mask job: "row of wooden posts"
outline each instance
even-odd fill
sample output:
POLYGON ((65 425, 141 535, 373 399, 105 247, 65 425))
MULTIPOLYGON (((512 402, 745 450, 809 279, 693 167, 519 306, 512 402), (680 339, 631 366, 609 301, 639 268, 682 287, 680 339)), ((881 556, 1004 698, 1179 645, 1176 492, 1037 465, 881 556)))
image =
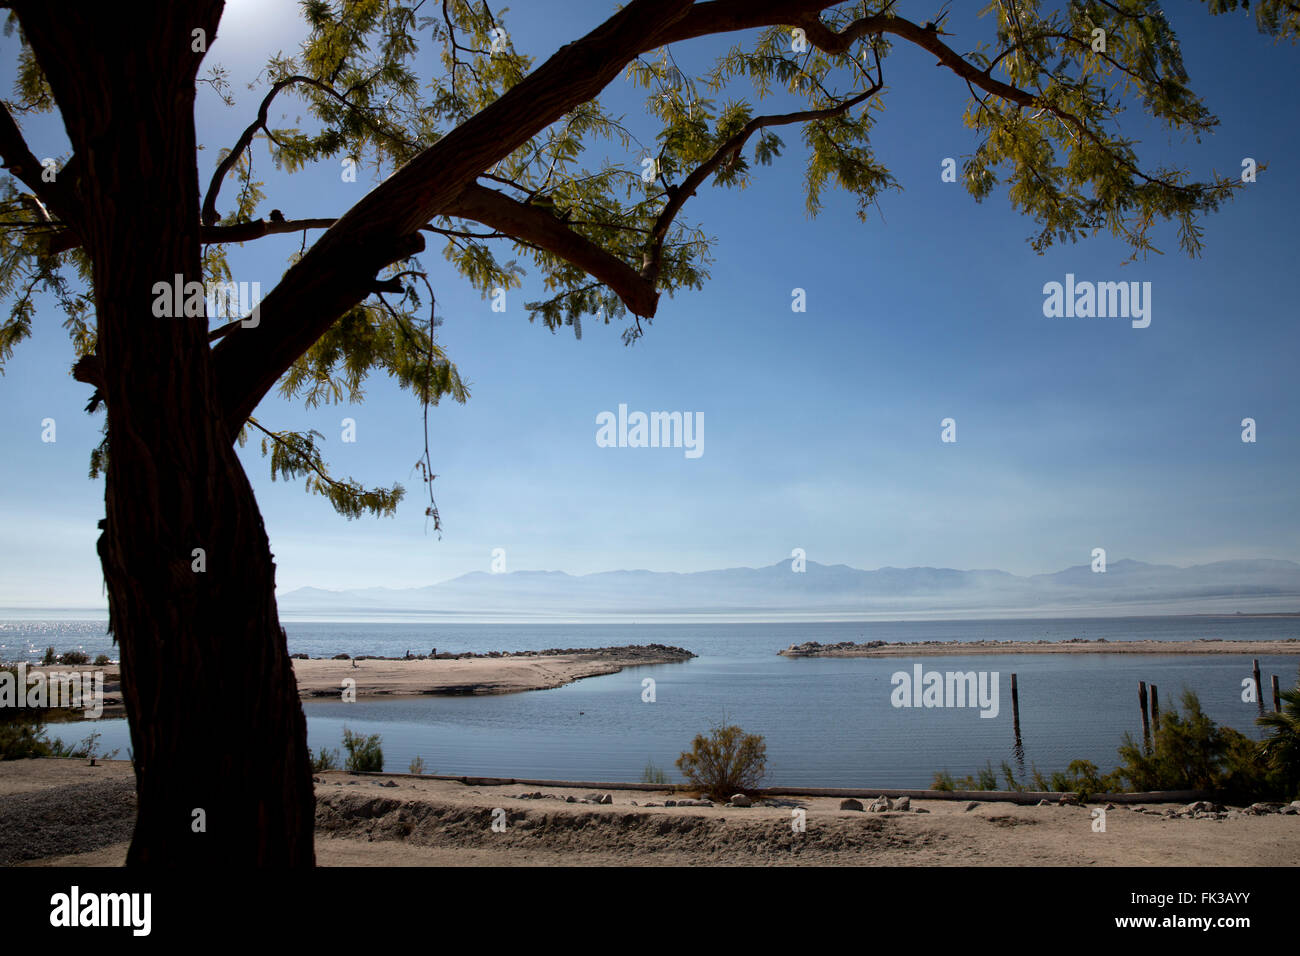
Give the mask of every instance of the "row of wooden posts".
MULTIPOLYGON (((1138 694, 1141 713, 1144 738, 1149 737, 1153 728, 1158 733, 1160 726, 1160 716, 1158 690, 1157 685, 1140 681, 1138 694)), ((1021 736, 1019 717, 1018 674, 1012 673, 1010 677, 1010 684, 1013 714, 1013 723, 1015 739, 1019 743, 1021 736)), ((1253 659, 1253 679, 1255 685, 1258 705, 1261 712, 1264 708, 1264 700, 1259 659, 1253 659)), ((1270 676, 1274 712, 1281 712, 1279 677, 1275 674, 1270 676)))

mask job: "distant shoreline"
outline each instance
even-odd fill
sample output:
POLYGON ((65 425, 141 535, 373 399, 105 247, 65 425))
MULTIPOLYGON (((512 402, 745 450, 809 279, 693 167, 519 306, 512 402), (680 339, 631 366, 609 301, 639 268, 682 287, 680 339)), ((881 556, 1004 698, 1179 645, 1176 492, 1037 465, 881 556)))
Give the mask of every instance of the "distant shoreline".
MULTIPOLYGON (((825 624, 888 625, 901 624, 1091 621, 1139 619, 1197 620, 1300 619, 1300 611, 1254 612, 1212 611, 1169 613, 1128 610, 1121 613, 1099 613, 1104 608, 1088 609, 1091 613, 1076 613, 1076 609, 1001 609, 991 614, 976 607, 962 611, 911 611, 909 617, 875 617, 885 611, 838 610, 825 612, 826 616, 804 609, 774 608, 750 612, 735 608, 707 610, 613 612, 605 610, 587 611, 566 611, 548 614, 450 611, 402 608, 389 609, 357 608, 332 611, 280 610, 280 622, 294 624, 363 623, 386 624, 402 622, 438 624, 529 625, 581 625, 658 623, 825 624)), ((107 609, 80 608, 0 607, 0 621, 14 623, 38 621, 64 621, 82 623, 101 621, 107 626, 107 609)))
POLYGON ((885 657, 954 656, 1000 654, 1157 654, 1180 655, 1200 654, 1281 655, 1300 655, 1300 639, 1293 638, 1274 641, 1240 641, 1205 639, 1178 641, 1143 640, 1133 641, 1083 640, 1078 638, 1061 641, 949 641, 893 642, 875 641, 858 644, 849 641, 827 646, 814 641, 788 647, 776 653, 789 657, 885 657))
POLYGON ((296 659, 292 660, 300 697, 305 701, 328 698, 343 699, 346 691, 357 700, 504 694, 559 687, 587 677, 609 675, 630 667, 682 662, 697 656, 684 648, 656 644, 584 649, 579 648, 475 654, 439 654, 435 657, 331 659, 296 659))

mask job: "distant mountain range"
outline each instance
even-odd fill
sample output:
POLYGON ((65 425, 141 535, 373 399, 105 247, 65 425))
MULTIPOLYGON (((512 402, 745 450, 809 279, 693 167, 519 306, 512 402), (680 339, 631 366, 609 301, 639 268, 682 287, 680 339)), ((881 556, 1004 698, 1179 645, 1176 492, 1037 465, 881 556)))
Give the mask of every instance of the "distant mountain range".
POLYGON ((279 608, 289 614, 361 615, 378 613, 518 617, 697 615, 712 616, 887 616, 1020 615, 1060 613, 1066 616, 1181 613, 1268 613, 1300 610, 1300 563, 1257 559, 1224 561, 1182 568, 1124 559, 1110 563, 1103 574, 1084 564, 1053 573, 1021 576, 998 570, 960 570, 930 567, 865 569, 807 561, 804 572, 795 572, 789 559, 769 566, 684 573, 639 570, 573 575, 557 571, 473 572, 439 584, 409 589, 372 588, 336 591, 305 587, 278 595, 279 608))

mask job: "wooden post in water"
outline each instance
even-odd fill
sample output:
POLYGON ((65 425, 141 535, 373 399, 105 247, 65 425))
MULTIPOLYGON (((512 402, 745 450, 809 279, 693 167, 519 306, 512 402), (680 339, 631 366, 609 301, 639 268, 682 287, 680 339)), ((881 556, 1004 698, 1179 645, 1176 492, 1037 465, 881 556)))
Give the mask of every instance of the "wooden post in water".
MULTIPOLYGON (((1019 710, 1018 687, 1017 675, 1012 672, 1010 682, 1013 713, 1013 725, 1015 738, 1018 744, 1021 736, 1019 720, 1019 710)), ((1274 682, 1276 684, 1276 678, 1274 682)))
POLYGON ((1157 685, 1151 683, 1150 688, 1150 705, 1153 731, 1158 734, 1160 727, 1160 720, 1158 690, 1157 685))
POLYGON ((1281 712, 1281 701, 1278 676, 1275 674, 1271 676, 1271 685, 1274 708, 1274 712, 1281 712))
POLYGON ((1265 709, 1262 687, 1260 666, 1258 659, 1253 659, 1253 677, 1257 694, 1257 698, 1258 706, 1261 712, 1265 709))
POLYGON ((1150 730, 1148 712, 1148 705, 1147 686, 1145 681, 1139 681, 1139 699, 1142 721, 1144 741, 1150 738, 1150 730))

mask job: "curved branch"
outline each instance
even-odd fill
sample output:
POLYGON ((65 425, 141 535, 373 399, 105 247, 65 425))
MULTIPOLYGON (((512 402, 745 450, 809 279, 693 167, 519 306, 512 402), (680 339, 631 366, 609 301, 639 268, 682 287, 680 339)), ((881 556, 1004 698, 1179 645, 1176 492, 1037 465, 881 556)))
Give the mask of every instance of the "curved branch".
POLYGON ((753 118, 720 146, 709 159, 690 173, 680 186, 670 192, 668 201, 658 217, 652 230, 651 242, 643 261, 641 275, 652 284, 656 281, 661 267, 663 242, 674 219, 686 202, 710 174, 731 157, 737 155, 753 134, 763 128, 826 119, 843 113, 880 92, 884 82, 879 78, 869 88, 835 106, 753 118))
POLYGON ((346 99, 346 95, 338 93, 328 84, 310 77, 299 75, 293 75, 278 81, 270 88, 260 104, 257 119, 243 131, 236 143, 224 157, 215 169, 202 205, 201 221, 204 226, 215 226, 219 218, 216 208, 216 202, 223 180, 236 163, 240 154, 246 150, 259 130, 264 131, 268 137, 275 141, 267 125, 271 103, 281 90, 296 83, 303 83, 319 89, 333 97, 350 109, 359 110, 357 106, 346 99))
POLYGON ((443 213, 474 221, 546 250, 582 269, 616 293, 632 313, 652 318, 657 310, 658 295, 653 284, 625 262, 575 231, 542 208, 519 202, 497 191, 472 183, 443 209, 443 213))

